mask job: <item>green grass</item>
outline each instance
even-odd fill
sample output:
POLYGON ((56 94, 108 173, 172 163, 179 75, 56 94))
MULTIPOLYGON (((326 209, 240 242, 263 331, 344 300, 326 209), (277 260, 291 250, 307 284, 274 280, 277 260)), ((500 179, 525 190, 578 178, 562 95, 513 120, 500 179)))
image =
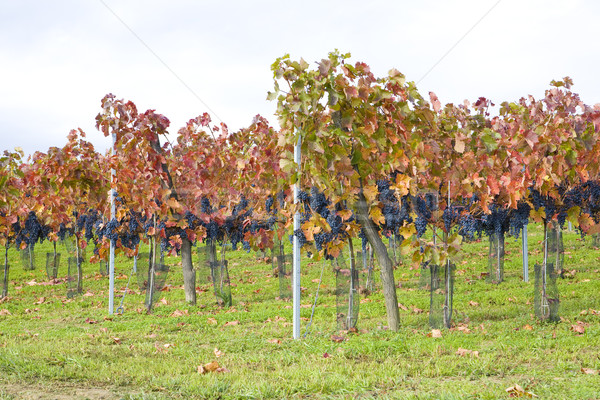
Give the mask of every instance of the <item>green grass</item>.
MULTIPOLYGON (((180 266, 176 258, 166 259, 173 265, 168 284, 152 314, 147 314, 134 276, 129 288, 136 292, 125 295, 125 314, 108 317, 108 278, 97 275, 98 265, 85 265, 84 295, 67 300, 65 284, 45 285, 45 252, 52 248, 48 243, 36 246, 39 267, 33 271, 24 271, 17 252, 9 251, 11 265, 9 297, 0 303, 0 398, 33 398, 220 399, 287 398, 334 399, 348 398, 433 399, 487 399, 510 398, 505 389, 517 384, 544 399, 600 399, 600 375, 583 374, 582 368, 600 370, 600 316, 583 310, 600 310, 600 286, 598 279, 600 253, 574 233, 565 233, 566 267, 575 277, 559 280, 561 323, 538 323, 533 314, 533 264, 541 261, 541 227, 532 225, 529 232, 531 282, 522 282, 521 239, 506 238, 505 282, 497 286, 486 283, 483 273, 487 272, 487 240, 464 245, 464 258, 457 262, 454 301, 454 329, 442 331, 442 338, 430 337, 428 324, 429 292, 419 289, 418 271, 406 265, 397 268, 398 300, 408 310, 401 310, 401 330, 396 333, 387 330, 383 297, 379 291, 361 299, 358 333, 337 332, 335 318, 335 279, 327 263, 310 333, 303 340, 292 340, 292 303, 275 299, 279 294, 279 279, 272 276, 271 267, 252 253, 230 252, 229 261, 234 306, 226 309, 218 308, 211 287, 200 286, 197 307, 185 305, 180 266), (198 374, 198 366, 216 361, 228 371, 198 374), (578 322, 585 324, 585 333, 579 335, 571 329, 578 322), (478 352, 478 357, 456 354, 459 348, 478 352), (346 338, 341 344, 332 340, 332 334, 346 338), (215 349, 223 353, 217 359, 215 349)), ((303 259, 302 335, 308 323, 322 263, 303 259)), ((131 261, 119 257, 117 264, 116 295, 122 295, 131 269, 131 261)), ((63 257, 59 278, 66 274, 66 263, 63 257)))

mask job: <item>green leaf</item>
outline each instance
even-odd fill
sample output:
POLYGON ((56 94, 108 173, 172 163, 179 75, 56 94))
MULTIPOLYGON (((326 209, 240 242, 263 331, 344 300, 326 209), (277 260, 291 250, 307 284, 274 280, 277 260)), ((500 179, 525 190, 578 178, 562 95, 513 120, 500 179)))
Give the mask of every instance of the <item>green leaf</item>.
POLYGON ((496 140, 500 138, 500 135, 492 130, 488 128, 484 128, 481 137, 481 139, 485 146, 488 153, 492 152, 498 148, 498 144, 496 140))

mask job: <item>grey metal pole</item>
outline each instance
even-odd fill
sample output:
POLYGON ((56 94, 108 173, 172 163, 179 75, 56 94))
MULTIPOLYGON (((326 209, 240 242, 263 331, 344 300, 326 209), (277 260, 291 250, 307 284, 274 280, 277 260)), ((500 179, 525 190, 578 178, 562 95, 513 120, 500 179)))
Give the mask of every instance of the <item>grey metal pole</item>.
MULTIPOLYGON (((112 315, 114 312, 114 293, 115 271, 115 243, 111 240, 110 244, 109 257, 109 315, 112 315)), ((116 194, 114 189, 111 189, 111 220, 115 218, 116 212, 115 200, 116 194)), ((114 132, 112 135, 112 148, 113 154, 115 153, 116 135, 114 132)), ((115 170, 111 168, 111 184, 114 179, 115 175, 115 170)))
MULTIPOLYGON (((293 339, 300 339, 300 307, 301 287, 300 283, 301 273, 301 255, 300 246, 298 238, 294 234, 293 239, 293 288, 292 292, 293 298, 293 339)), ((298 166, 297 175, 297 180, 294 186, 293 192, 294 198, 294 204, 298 204, 298 196, 300 188, 300 177, 301 169, 300 165, 301 161, 301 136, 299 133, 298 141, 294 150, 294 160, 298 166)), ((294 215, 294 222, 293 220, 294 231, 300 230, 300 213, 297 211, 294 215)))
POLYGON ((527 224, 525 224, 524 226, 523 224, 522 235, 522 247, 523 269, 523 278, 524 282, 529 282, 528 265, 528 247, 527 228, 527 224))

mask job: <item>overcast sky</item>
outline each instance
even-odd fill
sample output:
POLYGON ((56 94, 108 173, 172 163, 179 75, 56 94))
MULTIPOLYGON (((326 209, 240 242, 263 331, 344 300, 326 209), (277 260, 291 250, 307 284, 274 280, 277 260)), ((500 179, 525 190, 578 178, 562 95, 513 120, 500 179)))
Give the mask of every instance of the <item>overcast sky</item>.
POLYGON ((335 49, 352 53, 352 60, 367 62, 378 77, 395 67, 417 84, 423 94, 433 90, 444 104, 485 96, 498 103, 530 94, 541 98, 550 80, 570 76, 576 84, 573 88, 587 104, 600 103, 600 22, 600 3, 596 0, 445 0, 298 1, 110 0, 0 0, 0 150, 22 147, 26 153, 45 151, 51 146, 64 146, 69 131, 80 126, 100 151, 109 147, 109 140, 94 128, 94 118, 100 110, 100 101, 107 92, 136 103, 140 111, 155 109, 169 118, 173 134, 190 119, 208 110, 204 101, 213 112, 213 120, 226 122, 231 131, 249 125, 254 115, 261 114, 275 125, 274 104, 265 100, 274 83, 270 67, 276 58, 289 52, 293 58, 316 62, 335 49))

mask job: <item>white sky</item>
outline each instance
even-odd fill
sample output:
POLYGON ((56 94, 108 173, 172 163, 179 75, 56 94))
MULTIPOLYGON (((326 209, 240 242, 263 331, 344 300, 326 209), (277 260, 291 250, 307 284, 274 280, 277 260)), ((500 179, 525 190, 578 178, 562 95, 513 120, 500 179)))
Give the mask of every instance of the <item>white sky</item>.
MULTIPOLYGON (((275 126, 275 103, 266 101, 266 94, 274 86, 270 66, 276 58, 289 52, 294 60, 301 57, 310 62, 318 61, 334 49, 352 53, 352 61, 365 61, 379 77, 395 67, 415 82, 423 94, 433 90, 443 103, 487 97, 498 103, 530 94, 541 98, 550 80, 570 76, 575 82, 574 89, 587 104, 600 103, 600 22, 600 3, 596 0, 499 0, 470 0, 271 1, 141 0, 103 0, 233 131, 249 124, 255 114, 262 114, 275 126), (471 32, 424 78, 420 80, 472 27, 471 32)), ((51 146, 64 146, 69 129, 81 127, 100 151, 107 149, 110 141, 93 127, 102 97, 109 92, 135 102, 141 112, 152 107, 172 121, 170 131, 174 133, 190 119, 206 111, 206 107, 107 9, 101 0, 0 0, 0 151, 20 146, 28 153, 47 150, 51 146)))

